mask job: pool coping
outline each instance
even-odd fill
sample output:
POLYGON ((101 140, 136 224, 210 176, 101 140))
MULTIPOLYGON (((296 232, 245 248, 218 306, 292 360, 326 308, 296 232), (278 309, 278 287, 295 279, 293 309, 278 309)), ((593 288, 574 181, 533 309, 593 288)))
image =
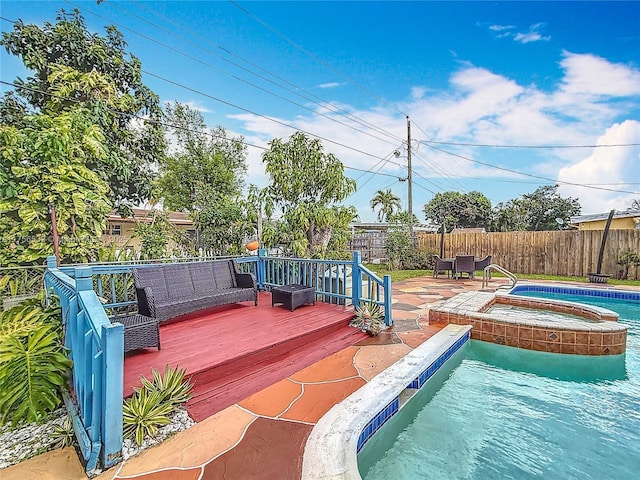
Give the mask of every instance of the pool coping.
POLYGON ((307 441, 304 452, 302 470, 302 480, 360 480, 357 459, 357 452, 379 427, 401 409, 401 395, 407 388, 418 389, 463 345, 470 339, 470 326, 448 325, 424 343, 376 376, 369 382, 341 402, 335 405, 317 422, 307 441))

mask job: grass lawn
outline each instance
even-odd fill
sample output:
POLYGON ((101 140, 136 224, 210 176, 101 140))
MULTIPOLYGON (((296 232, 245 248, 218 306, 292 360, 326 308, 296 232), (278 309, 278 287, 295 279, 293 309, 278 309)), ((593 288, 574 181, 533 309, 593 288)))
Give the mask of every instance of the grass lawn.
MULTIPOLYGON (((416 277, 425 276, 432 276, 433 270, 399 270, 389 271, 386 264, 366 264, 366 267, 381 277, 384 275, 390 275, 392 282, 396 282, 416 277)), ((588 283, 587 277, 577 277, 531 274, 517 274, 518 279, 536 280, 559 281, 570 281, 575 282, 588 283)), ((640 280, 618 280, 611 278, 608 283, 612 285, 617 285, 640 286, 640 280)), ((503 277, 499 272, 492 272, 492 277, 503 277)))

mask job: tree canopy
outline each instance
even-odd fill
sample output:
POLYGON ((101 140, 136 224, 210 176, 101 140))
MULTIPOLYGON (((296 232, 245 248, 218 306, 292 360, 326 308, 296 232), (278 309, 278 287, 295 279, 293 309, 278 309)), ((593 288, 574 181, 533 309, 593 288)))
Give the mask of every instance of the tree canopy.
POLYGON ((356 215, 355 207, 343 207, 338 204, 355 191, 356 185, 354 181, 344 175, 344 166, 335 155, 325 153, 320 140, 310 138, 302 132, 296 132, 286 141, 275 139, 269 143, 269 149, 262 154, 266 171, 270 178, 269 184, 264 191, 267 216, 271 217, 276 208, 282 210, 281 228, 265 225, 262 242, 287 242, 293 253, 312 257, 326 254, 335 229, 346 229, 348 224, 356 215))
POLYGON ((486 196, 479 192, 473 191, 465 194, 453 191, 438 193, 429 202, 424 205, 425 218, 436 222, 445 225, 445 229, 449 231, 456 227, 469 228, 483 227, 489 229, 491 222, 491 202, 486 196))
POLYGON ((379 222, 387 220, 393 215, 401 209, 400 198, 393 193, 389 187, 385 190, 378 190, 370 202, 371 209, 375 211, 378 206, 379 208, 377 216, 379 222))
POLYGON ((46 21, 42 27, 17 21, 12 31, 3 33, 1 43, 9 53, 20 57, 32 76, 15 79, 15 92, 8 92, 0 102, 0 112, 3 124, 21 128, 25 115, 44 111, 57 114, 85 107, 84 115, 101 128, 105 148, 102 156, 87 158, 87 166, 110 184, 116 204, 135 204, 148 198, 152 175, 151 165, 163 155, 165 146, 162 129, 156 121, 161 119, 162 113, 157 96, 142 83, 141 64, 135 56, 126 53, 126 44, 120 32, 113 26, 106 27, 106 37, 90 33, 82 16, 76 9, 72 14, 61 10, 54 25, 46 21), (105 87, 110 90, 105 97, 105 87))
POLYGON ((201 234, 200 243, 206 248, 212 249, 218 254, 225 254, 231 251, 239 252, 242 240, 255 233, 256 210, 241 197, 246 169, 246 148, 241 137, 229 138, 225 129, 220 126, 209 130, 201 113, 183 104, 175 103, 166 107, 167 122, 174 127, 170 135, 173 151, 161 161, 161 174, 155 185, 156 196, 163 199, 164 206, 172 210, 189 212, 201 234))
POLYGON ((92 161, 99 161, 105 154, 101 129, 90 121, 82 111, 68 111, 54 115, 47 113, 26 116, 22 119, 23 128, 0 125, 0 183, 3 187, 0 199, 0 264, 8 265, 41 263, 46 256, 54 254, 51 233, 50 208, 55 208, 57 232, 60 236, 60 255, 62 259, 77 262, 89 261, 95 258, 101 245, 101 235, 109 212, 112 206, 109 200, 109 184, 86 166, 92 161))

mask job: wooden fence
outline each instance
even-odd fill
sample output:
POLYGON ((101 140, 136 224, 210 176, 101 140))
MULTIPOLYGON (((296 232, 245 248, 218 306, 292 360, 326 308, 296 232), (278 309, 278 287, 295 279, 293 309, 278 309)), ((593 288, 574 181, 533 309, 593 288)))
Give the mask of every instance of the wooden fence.
MULTIPOLYGON (((479 258, 491 253, 493 262, 516 274, 540 274, 574 276, 586 276, 591 272, 595 272, 603 233, 602 230, 581 231, 577 230, 566 230, 562 231, 529 231, 489 233, 444 234, 444 257, 453 257, 457 254, 472 254, 479 258)), ((630 250, 640 253, 640 230, 610 230, 606 241, 601 272, 616 277, 621 268, 617 263, 619 253, 625 250, 630 250)), ((420 250, 431 253, 440 253, 441 235, 418 233, 417 238, 417 245, 420 250)), ((629 270, 628 279, 640 280, 640 268, 632 266, 629 270)))

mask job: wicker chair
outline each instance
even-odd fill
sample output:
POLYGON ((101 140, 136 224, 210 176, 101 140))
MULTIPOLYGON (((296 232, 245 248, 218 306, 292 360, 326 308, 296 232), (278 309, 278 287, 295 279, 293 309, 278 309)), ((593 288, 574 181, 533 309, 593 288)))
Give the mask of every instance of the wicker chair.
POLYGON ((467 274, 469 278, 474 278, 475 264, 475 260, 473 255, 456 255, 455 260, 454 269, 455 267, 455 277, 460 279, 463 272, 467 274))
POLYGON ((449 279, 454 268, 454 262, 449 260, 444 260, 437 255, 433 255, 434 261, 434 267, 433 278, 437 278, 438 274, 441 272, 446 272, 449 279))
POLYGON ((160 351, 160 342, 159 323, 157 319, 143 315, 138 314, 121 317, 114 317, 109 320, 113 323, 121 323, 124 327, 124 349, 125 353, 134 350, 151 347, 156 347, 160 351))
MULTIPOLYGON (((487 266, 491 264, 492 255, 487 255, 487 256, 480 260, 476 260, 475 263, 475 271, 483 271, 487 266)), ((490 272, 488 272, 490 280, 491 276, 490 272)))

